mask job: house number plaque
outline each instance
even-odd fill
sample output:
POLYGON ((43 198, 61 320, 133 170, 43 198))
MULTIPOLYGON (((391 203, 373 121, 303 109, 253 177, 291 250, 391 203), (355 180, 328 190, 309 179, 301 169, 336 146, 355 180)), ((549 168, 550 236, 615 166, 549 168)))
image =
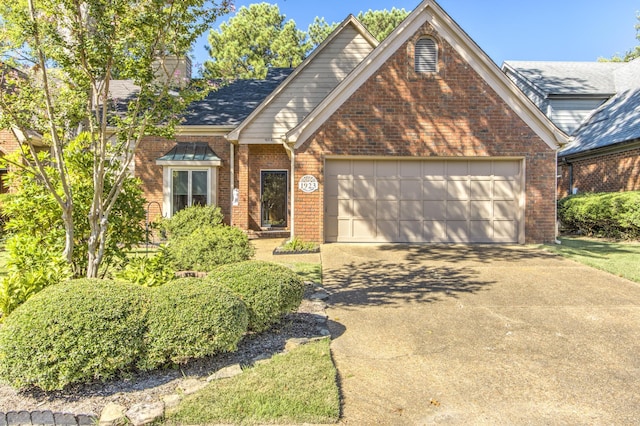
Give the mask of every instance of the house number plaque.
POLYGON ((310 193, 318 190, 319 186, 317 179, 311 175, 306 175, 300 178, 298 186, 300 190, 306 193, 310 193))

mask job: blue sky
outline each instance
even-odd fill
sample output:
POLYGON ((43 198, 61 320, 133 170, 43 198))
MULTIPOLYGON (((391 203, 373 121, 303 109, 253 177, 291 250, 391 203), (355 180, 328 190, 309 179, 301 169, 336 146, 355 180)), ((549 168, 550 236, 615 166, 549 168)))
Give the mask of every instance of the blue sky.
MULTIPOLYGON (((499 66, 506 60, 594 61, 599 57, 609 57, 617 53, 622 54, 637 44, 635 37, 636 14, 640 9, 640 1, 635 0, 438 0, 440 5, 499 66)), ((359 11, 404 8, 411 12, 421 0, 280 0, 267 2, 279 5, 281 13, 294 20, 299 28, 305 30, 316 16, 322 16, 329 22, 340 22, 351 13, 356 15, 359 11)), ((195 63, 201 63, 209 57, 205 49, 206 37, 194 47, 195 63)), ((259 1, 235 0, 236 9, 259 1)), ((227 21, 233 15, 226 15, 219 22, 227 21)))

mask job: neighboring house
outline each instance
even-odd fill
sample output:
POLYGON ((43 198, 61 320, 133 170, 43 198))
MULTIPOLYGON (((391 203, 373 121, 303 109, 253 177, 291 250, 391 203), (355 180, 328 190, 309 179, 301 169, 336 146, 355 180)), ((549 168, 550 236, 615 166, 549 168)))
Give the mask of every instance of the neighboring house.
POLYGON ((555 240, 556 150, 567 139, 467 35, 434 1, 424 0, 381 44, 351 15, 295 70, 272 70, 265 80, 236 81, 192 106, 174 141, 149 136, 138 148, 134 173, 141 178, 152 214, 169 216, 186 205, 202 203, 219 205, 227 222, 253 234, 281 228, 304 240, 319 242, 460 242, 541 243, 555 240))
POLYGON ((580 192, 610 192, 640 190, 640 58, 628 63, 570 62, 506 62, 503 66, 504 71, 558 127, 571 135, 570 142, 558 152, 558 197, 580 192))

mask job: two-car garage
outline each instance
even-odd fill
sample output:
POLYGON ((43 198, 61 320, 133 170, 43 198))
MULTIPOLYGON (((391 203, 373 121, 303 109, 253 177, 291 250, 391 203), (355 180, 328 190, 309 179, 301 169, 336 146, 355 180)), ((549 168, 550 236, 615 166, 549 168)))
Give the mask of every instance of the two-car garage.
POLYGON ((456 243, 524 243, 523 160, 517 159, 447 159, 334 159, 326 159, 324 170, 325 185, 324 192, 325 242, 433 242, 456 243))

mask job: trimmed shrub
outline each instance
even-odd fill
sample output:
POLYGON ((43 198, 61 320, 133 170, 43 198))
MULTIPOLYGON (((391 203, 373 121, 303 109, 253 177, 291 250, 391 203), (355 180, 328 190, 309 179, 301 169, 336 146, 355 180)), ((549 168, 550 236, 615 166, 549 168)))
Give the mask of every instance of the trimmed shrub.
POLYGON ((237 294, 247 306, 249 313, 249 329, 256 332, 264 331, 279 321, 282 315, 295 309, 300 305, 304 291, 304 284, 302 280, 297 274, 287 267, 272 263, 260 261, 247 261, 222 266, 211 272, 205 280, 219 284, 227 287, 237 294))
POLYGON ((160 226, 168 235, 170 239, 190 236, 195 232, 207 227, 216 227, 222 224, 223 220, 223 215, 219 207, 213 206, 206 206, 194 205, 181 210, 168 219, 163 220, 160 226))
POLYGON ((0 376, 15 387, 37 386, 45 390, 61 389, 70 384, 95 380, 105 380, 131 370, 144 351, 145 317, 148 304, 147 290, 139 286, 103 280, 80 279, 48 287, 32 297, 6 318, 0 330, 0 376))
POLYGON ((585 234, 583 235, 611 238, 635 239, 640 238, 640 190, 630 192, 606 193, 587 193, 569 196, 562 199, 558 202, 558 216, 565 231, 585 234))
POLYGON ((171 237, 167 246, 177 270, 190 270, 208 272, 220 265, 248 260, 253 256, 255 249, 244 232, 237 228, 225 225, 220 225, 215 227, 206 226, 186 236, 171 237))
POLYGON ((128 259, 126 264, 118 271, 114 275, 119 279, 135 284, 151 287, 162 285, 167 283, 175 278, 175 269, 172 267, 170 254, 165 246, 160 246, 159 251, 150 257, 142 256, 132 257, 128 259))
POLYGON ((191 359, 235 350, 247 327, 248 314, 245 305, 228 289, 213 285, 198 278, 182 278, 151 290, 152 303, 148 316, 148 332, 146 336, 147 352, 146 356, 139 366, 143 369, 152 369, 170 362, 181 363, 191 359))

